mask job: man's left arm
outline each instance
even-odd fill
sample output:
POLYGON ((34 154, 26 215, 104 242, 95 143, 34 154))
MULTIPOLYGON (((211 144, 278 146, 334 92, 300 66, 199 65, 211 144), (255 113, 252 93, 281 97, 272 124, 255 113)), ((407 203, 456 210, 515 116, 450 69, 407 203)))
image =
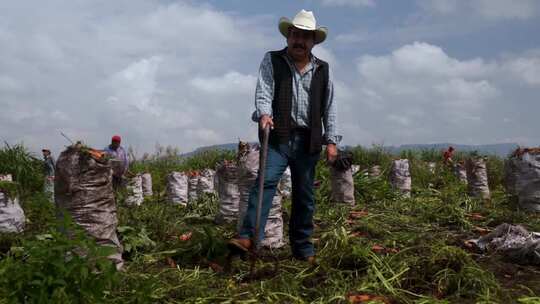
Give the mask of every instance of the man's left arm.
POLYGON ((333 77, 330 69, 329 71, 328 86, 328 94, 326 102, 326 107, 324 111, 323 121, 325 133, 324 135, 324 139, 327 145, 326 152, 327 150, 327 160, 332 163, 337 157, 337 146, 341 140, 341 136, 337 134, 337 106, 334 100, 334 94, 333 77))

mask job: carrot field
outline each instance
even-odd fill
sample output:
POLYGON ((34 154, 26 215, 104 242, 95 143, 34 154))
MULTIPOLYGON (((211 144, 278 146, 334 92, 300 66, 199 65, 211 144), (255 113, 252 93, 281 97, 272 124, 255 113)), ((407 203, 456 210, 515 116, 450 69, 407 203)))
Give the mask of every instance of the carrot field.
MULTIPOLYGON (((316 206, 314 239, 319 265, 313 268, 306 263, 292 259, 288 245, 276 251, 265 251, 257 262, 255 275, 250 276, 249 263, 236 258, 226 270, 227 241, 235 232, 235 224, 219 226, 213 222, 220 203, 216 195, 207 195, 185 206, 168 203, 165 194, 165 177, 169 172, 212 168, 223 159, 234 160, 234 153, 229 151, 207 151, 186 159, 175 153, 157 153, 131 165, 132 172, 151 172, 153 179, 154 196, 145 199, 141 206, 127 206, 124 202, 126 193, 116 192, 119 224, 117 230, 124 249, 125 266, 120 272, 105 258, 109 253, 108 248, 100 248, 69 220, 58 223, 55 207, 41 191, 41 162, 22 145, 5 146, 0 151, 0 172, 13 174, 17 188, 9 190, 19 197, 27 219, 25 231, 19 234, 0 234, 0 303, 540 303, 540 267, 513 263, 497 253, 482 253, 465 246, 465 240, 479 237, 502 223, 521 224, 531 231, 540 231, 540 215, 519 209, 514 198, 506 194, 503 185, 503 159, 493 156, 486 157, 492 198, 486 201, 470 197, 466 188, 442 162, 439 151, 406 151, 399 155, 391 155, 379 147, 353 148, 354 162, 362 169, 354 177, 356 206, 331 203, 329 171, 324 161, 320 161, 317 170, 316 206), (387 179, 390 162, 396 157, 408 158, 411 164, 412 194, 408 199, 393 190, 387 179), (380 178, 370 178, 365 174, 371 165, 381 165, 383 172, 380 178), (437 162, 434 173, 427 168, 427 162, 437 162), (72 233, 62 233, 67 226, 72 233)), ((291 200, 285 200, 283 211, 286 235, 291 200)), ((457 159, 466 159, 468 154, 459 154, 457 159)))

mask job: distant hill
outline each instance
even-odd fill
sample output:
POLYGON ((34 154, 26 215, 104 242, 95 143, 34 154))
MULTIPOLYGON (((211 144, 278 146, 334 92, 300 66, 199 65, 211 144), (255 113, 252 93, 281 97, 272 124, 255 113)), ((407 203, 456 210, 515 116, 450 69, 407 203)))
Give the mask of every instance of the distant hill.
POLYGON ((206 151, 217 150, 236 151, 237 149, 238 143, 226 143, 228 144, 223 144, 208 146, 200 147, 190 152, 182 154, 182 157, 190 157, 192 156, 206 151))
POLYGON ((446 149, 450 146, 453 146, 457 151, 468 152, 476 151, 481 154, 496 155, 500 157, 505 157, 517 148, 519 144, 513 143, 487 144, 488 145, 467 145, 448 143, 438 143, 436 144, 410 144, 397 146, 393 146, 385 147, 386 150, 392 153, 399 153, 404 150, 432 150, 430 149, 441 150, 446 149))
MULTIPOLYGON (((409 144, 397 146, 390 146, 384 147, 385 150, 393 154, 398 154, 402 151, 407 150, 432 150, 430 149, 441 150, 446 149, 450 146, 452 146, 458 151, 470 152, 475 151, 481 154, 496 155, 500 157, 505 157, 519 146, 515 143, 486 144, 488 145, 467 145, 448 143, 437 143, 435 144, 409 144)), ((224 144, 201 147, 189 153, 183 154, 184 157, 189 157, 208 150, 223 150, 236 151, 237 147, 237 143, 228 143, 224 144)))

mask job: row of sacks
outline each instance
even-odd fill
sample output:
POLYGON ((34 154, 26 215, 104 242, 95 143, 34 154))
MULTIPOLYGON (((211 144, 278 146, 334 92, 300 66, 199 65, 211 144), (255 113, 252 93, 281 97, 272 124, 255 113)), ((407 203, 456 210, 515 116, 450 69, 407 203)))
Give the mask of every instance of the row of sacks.
POLYGON ((517 197, 519 205, 523 208, 528 210, 540 212, 540 148, 519 148, 514 151, 510 158, 505 161, 504 172, 505 172, 504 179, 507 192, 511 195, 517 197))
POLYGON ((168 201, 175 204, 186 205, 191 201, 195 201, 200 197, 206 194, 214 194, 218 183, 216 180, 216 172, 211 169, 205 169, 200 171, 178 172, 173 172, 167 175, 167 185, 166 192, 168 201))
MULTIPOLYGON (((389 177, 390 184, 391 184, 393 189, 400 192, 403 196, 407 197, 410 196, 411 188, 411 177, 409 165, 409 161, 406 159, 398 159, 392 161, 389 177)), ((380 178, 383 173, 382 167, 379 165, 372 165, 365 173, 366 176, 370 178, 380 178)), ((360 172, 360 165, 351 165, 351 173, 353 176, 359 172, 360 172)))
MULTIPOLYGON (((468 185, 468 191, 471 196, 486 199, 490 199, 490 192, 488 182, 488 177, 486 163, 485 159, 481 158, 472 158, 463 163, 457 163, 454 167, 454 173, 459 180, 468 185)), ((412 180, 410 170, 410 163, 408 159, 394 159, 391 164, 389 178, 390 183, 393 189, 400 192, 404 197, 410 197, 412 185, 412 180)), ((381 167, 377 165, 370 168, 367 174, 369 177, 378 178, 382 173, 381 167)), ((428 163, 427 166, 430 172, 435 173, 436 167, 436 163, 428 163)))
MULTIPOLYGON (((167 198, 171 203, 186 205, 190 201, 196 200, 206 193, 215 193, 216 184, 215 177, 215 171, 211 169, 205 169, 201 171, 175 172, 170 173, 167 177, 167 186, 166 190, 167 198)), ((141 205, 145 197, 153 196, 152 185, 152 178, 150 173, 142 173, 129 178, 126 187, 127 193, 126 204, 131 205, 141 205)))
POLYGON ((145 197, 151 197, 153 194, 152 181, 152 177, 150 173, 141 173, 129 178, 126 187, 127 196, 125 201, 127 205, 141 205, 145 197))

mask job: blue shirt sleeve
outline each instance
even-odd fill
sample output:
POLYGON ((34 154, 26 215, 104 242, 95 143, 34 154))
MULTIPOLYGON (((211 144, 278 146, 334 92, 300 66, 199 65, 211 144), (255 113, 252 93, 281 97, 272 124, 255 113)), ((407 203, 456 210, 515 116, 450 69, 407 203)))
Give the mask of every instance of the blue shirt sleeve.
POLYGON ((274 88, 273 69, 271 60, 271 56, 269 52, 267 52, 264 57, 261 63, 259 71, 255 95, 255 106, 256 110, 252 116, 252 120, 258 122, 262 115, 267 115, 272 116, 272 103, 274 96, 274 88))
POLYGON ((325 133, 324 135, 324 139, 327 144, 338 144, 341 140, 342 136, 338 135, 337 124, 337 106, 334 100, 334 95, 333 74, 331 69, 329 70, 328 93, 328 98, 326 102, 326 107, 324 113, 323 121, 325 133))

